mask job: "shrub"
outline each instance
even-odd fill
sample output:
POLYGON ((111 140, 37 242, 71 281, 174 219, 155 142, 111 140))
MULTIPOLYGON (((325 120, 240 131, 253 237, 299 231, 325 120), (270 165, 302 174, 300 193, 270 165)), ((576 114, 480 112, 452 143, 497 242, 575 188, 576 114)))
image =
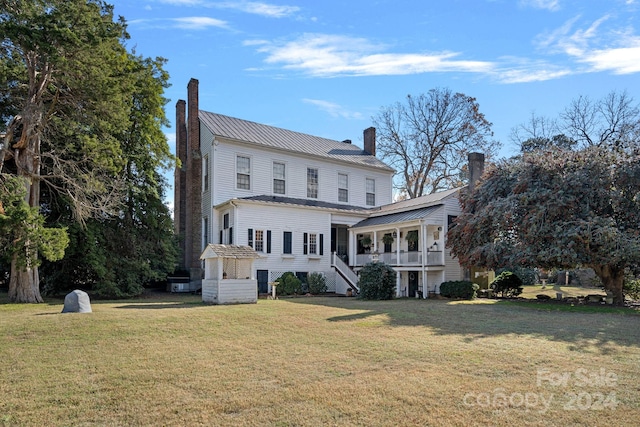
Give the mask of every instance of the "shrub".
POLYGON ((515 266, 517 267, 511 267, 499 269, 495 272, 498 275, 506 271, 509 271, 515 274, 521 279, 524 286, 529 286, 536 285, 539 281, 539 275, 537 270, 533 268, 521 267, 515 266))
POLYGON ((469 281, 449 281, 443 282, 440 286, 440 295, 449 298, 456 298, 471 299, 476 298, 479 285, 469 281))
POLYGON ((495 279, 490 285, 490 287, 496 294, 500 293, 502 297, 514 297, 521 294, 523 290, 523 283, 521 279, 517 275, 509 271, 505 271, 498 275, 495 279))
POLYGON ((623 293, 631 299, 634 300, 640 300, 640 279, 632 279, 628 280, 625 280, 623 287, 623 293))
POLYGON ((301 293, 302 285, 300 280, 294 273, 290 272, 286 272, 279 278, 276 281, 278 284, 276 288, 276 293, 281 296, 297 294, 301 293))
POLYGON ((307 278, 308 289, 309 293, 314 294, 314 295, 323 293, 327 291, 326 279, 323 274, 319 273, 310 273, 307 278))
POLYGON ((388 300, 393 298, 396 288, 396 274, 395 270, 385 263, 380 262, 376 263, 370 263, 365 265, 360 272, 360 277, 358 284, 360 291, 360 297, 364 299, 373 300, 388 300))

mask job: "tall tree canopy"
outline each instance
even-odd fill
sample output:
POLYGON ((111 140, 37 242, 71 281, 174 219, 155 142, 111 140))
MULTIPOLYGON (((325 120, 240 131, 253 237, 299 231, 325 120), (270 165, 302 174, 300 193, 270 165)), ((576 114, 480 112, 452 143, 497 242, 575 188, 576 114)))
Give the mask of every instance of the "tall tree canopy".
POLYGON ((465 192, 461 197, 462 213, 449 233, 448 244, 463 265, 485 267, 495 269, 506 265, 551 268, 591 267, 602 281, 606 290, 611 291, 617 304, 623 304, 623 283, 625 268, 637 263, 640 257, 640 157, 637 152, 616 151, 603 147, 594 146, 575 151, 552 148, 545 152, 526 153, 519 158, 501 162, 488 170, 471 194, 465 192))
MULTIPOLYGON (((162 194, 161 183, 156 170, 171 159, 165 137, 160 130, 165 121, 162 93, 168 78, 162 67, 164 59, 144 59, 126 51, 124 41, 128 38, 124 19, 114 20, 111 6, 100 0, 0 0, 0 33, 2 37, 0 48, 0 126, 4 126, 5 133, 0 150, 0 179, 19 178, 24 185, 26 203, 48 217, 48 222, 60 225, 76 221, 87 226, 87 221, 97 221, 102 225, 115 221, 121 229, 125 223, 138 228, 146 219, 146 214, 169 215, 165 207, 143 213, 145 200, 155 206, 162 194)), ((12 252, 9 298, 21 302, 42 302, 39 289, 38 250, 17 251, 12 252)), ((88 248, 100 242, 89 239, 88 248)), ((60 233, 51 233, 53 239, 60 233)))
POLYGON ((491 124, 480 111, 476 99, 460 93, 454 93, 448 89, 437 88, 417 96, 408 95, 404 103, 398 103, 382 108, 379 114, 372 119, 377 130, 378 144, 377 150, 383 159, 396 168, 400 177, 396 184, 401 193, 413 198, 458 186, 463 184, 468 152, 482 152, 489 158, 497 153, 501 145, 492 139, 491 124))
POLYGON ((512 129, 511 140, 520 146, 522 152, 528 152, 549 147, 557 147, 565 149, 580 149, 592 146, 608 147, 612 149, 628 149, 638 144, 640 137, 640 109, 633 99, 626 91, 620 92, 613 91, 600 99, 594 100, 585 96, 578 97, 555 119, 546 118, 532 114, 528 122, 517 126, 512 129))

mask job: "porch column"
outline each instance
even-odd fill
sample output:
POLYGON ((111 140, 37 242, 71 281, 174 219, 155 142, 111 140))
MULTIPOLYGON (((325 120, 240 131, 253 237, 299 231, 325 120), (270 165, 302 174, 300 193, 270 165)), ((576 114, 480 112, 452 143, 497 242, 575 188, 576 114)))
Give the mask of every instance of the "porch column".
POLYGON ((348 229, 348 262, 349 266, 355 266, 355 237, 354 239, 355 233, 350 229, 348 229))
POLYGON ((400 231, 398 227, 397 226, 395 230, 396 236, 396 265, 400 265, 400 250, 401 246, 400 231))
POLYGON ((375 229, 373 232, 373 249, 372 253, 378 251, 378 245, 377 232, 375 229))
POLYGON ((402 296, 401 293, 401 273, 400 271, 396 271, 397 275, 396 276, 396 297, 398 297, 402 296))
POLYGON ((421 258, 422 286, 423 298, 426 298, 428 294, 427 289, 427 274, 425 266, 427 265, 427 259, 428 255, 427 250, 427 226, 421 219, 420 224, 420 231, 424 238, 420 240, 422 248, 421 249, 422 253, 421 258))

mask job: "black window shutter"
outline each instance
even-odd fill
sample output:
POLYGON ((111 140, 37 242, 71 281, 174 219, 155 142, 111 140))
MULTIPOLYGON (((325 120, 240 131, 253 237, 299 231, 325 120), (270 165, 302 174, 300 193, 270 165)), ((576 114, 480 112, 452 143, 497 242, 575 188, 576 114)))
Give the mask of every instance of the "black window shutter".
POLYGON ((267 230, 267 242, 266 247, 267 249, 267 253, 271 253, 271 230, 267 230))
POLYGON ((248 229, 248 245, 253 248, 254 247, 253 240, 253 229, 248 229))
POLYGON ((229 244, 233 244, 233 227, 230 227, 229 230, 229 244))
POLYGON ((308 233, 304 233, 303 236, 303 254, 305 254, 305 256, 308 252, 308 233))
POLYGON ((324 243, 323 234, 320 234, 319 237, 319 255, 323 255, 323 249, 324 243))
POLYGON ((223 230, 220 230, 219 237, 219 243, 221 244, 225 243, 223 241, 223 230))

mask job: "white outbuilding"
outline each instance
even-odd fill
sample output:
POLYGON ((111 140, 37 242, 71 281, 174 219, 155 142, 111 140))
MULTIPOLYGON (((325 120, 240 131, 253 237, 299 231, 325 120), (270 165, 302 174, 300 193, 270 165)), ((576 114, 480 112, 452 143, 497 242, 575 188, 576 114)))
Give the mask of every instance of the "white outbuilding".
POLYGON ((253 261, 261 256, 250 246, 216 244, 208 244, 200 257, 205 262, 205 276, 202 282, 202 302, 213 304, 237 304, 256 303, 258 298, 258 285, 254 274, 253 261))

